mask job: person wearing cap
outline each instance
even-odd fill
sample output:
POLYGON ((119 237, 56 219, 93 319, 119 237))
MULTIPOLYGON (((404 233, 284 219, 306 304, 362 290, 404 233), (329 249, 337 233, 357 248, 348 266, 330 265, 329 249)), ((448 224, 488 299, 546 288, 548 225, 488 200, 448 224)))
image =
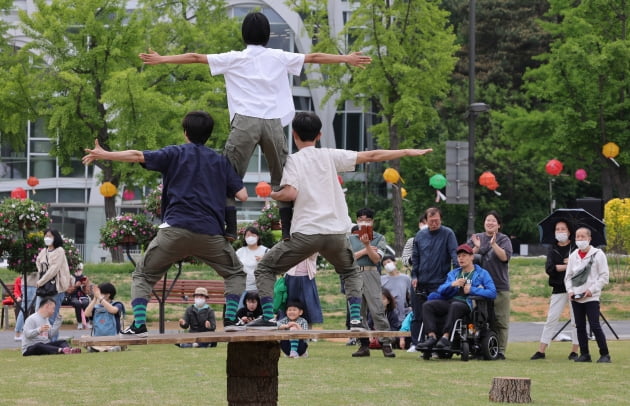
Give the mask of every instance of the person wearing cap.
POLYGON ((418 349, 424 350, 439 349, 444 350, 450 348, 450 333, 455 321, 467 315, 472 309, 472 301, 469 296, 479 296, 489 299, 495 299, 497 293, 493 280, 488 271, 473 263, 474 259, 473 249, 468 244, 461 244, 456 249, 459 266, 448 273, 446 281, 437 289, 437 296, 441 298, 431 300, 432 294, 422 308, 424 325, 423 329, 426 339, 418 344, 418 349), (439 325, 441 325, 441 336, 438 338, 439 325), (444 323, 439 323, 442 319, 444 323))
MULTIPOLYGON (((216 320, 214 311, 206 302, 208 295, 207 289, 203 287, 197 287, 194 292, 193 296, 194 300, 194 304, 188 307, 185 312, 184 317, 179 320, 179 326, 184 329, 188 329, 192 333, 214 331, 216 330, 216 320)), ((191 347, 216 347, 217 343, 197 343, 189 344, 185 343, 177 345, 182 348, 191 347)))
POLYGON ((500 232, 502 221, 498 213, 493 210, 487 213, 484 219, 484 232, 473 234, 467 244, 472 247, 477 262, 490 273, 497 289, 497 297, 494 303, 495 317, 490 326, 497 334, 499 349, 498 360, 505 360, 505 354, 508 341, 510 314, 510 291, 508 263, 511 258, 513 250, 509 236, 500 232))

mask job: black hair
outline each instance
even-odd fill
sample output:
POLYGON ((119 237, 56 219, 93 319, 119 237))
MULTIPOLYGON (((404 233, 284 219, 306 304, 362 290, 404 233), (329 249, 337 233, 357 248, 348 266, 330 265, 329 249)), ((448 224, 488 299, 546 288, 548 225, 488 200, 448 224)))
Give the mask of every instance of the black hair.
POLYGON ((54 248, 62 247, 64 243, 63 244, 63 239, 61 235, 58 230, 50 228, 45 230, 44 235, 50 232, 53 236, 53 244, 54 248))
POLYGON ((393 312, 396 307, 396 302, 393 296, 389 290, 385 288, 382 288, 382 295, 386 297, 387 298, 389 302, 385 308, 386 312, 393 312))
POLYGON ((56 303, 55 299, 52 297, 45 297, 41 299, 39 308, 41 308, 45 305, 51 302, 54 303, 56 303))
POLYGON ((292 300, 287 301, 286 305, 286 309, 288 309, 290 307, 295 307, 303 311, 304 311, 304 306, 302 302, 296 299, 292 300))
POLYGON ((247 14, 243 20, 242 27, 242 38, 246 45, 259 45, 266 46, 270 37, 270 25, 269 21, 265 15, 259 12, 254 12, 247 14))
POLYGON ((191 143, 204 145, 211 135, 214 127, 214 121, 210 114, 204 111, 194 111, 187 114, 182 121, 182 127, 191 143))
POLYGON ((257 245, 259 246, 261 243, 261 234, 259 229, 255 227, 251 226, 248 226, 245 230, 244 234, 247 234, 245 233, 249 232, 258 236, 258 240, 257 245))
POLYGON ((381 263, 381 264, 385 264, 383 263, 387 260, 393 260, 391 261, 396 262, 396 258, 394 256, 390 255, 386 255, 382 258, 381 263))
POLYGON ((304 142, 314 141, 321 131, 322 123, 319 117, 314 112, 297 112, 293 120, 292 125, 293 131, 297 134, 298 138, 304 142))
POLYGON ((111 300, 113 300, 116 294, 116 289, 114 285, 108 282, 106 282, 98 285, 99 289, 103 294, 108 293, 111 300))
POLYGON ((443 217, 441 209, 437 207, 429 207, 425 212, 425 216, 428 220, 428 217, 433 216, 438 213, 441 219, 443 217))
POLYGON ((418 221, 419 223, 423 222, 426 223, 427 221, 427 216, 426 212, 424 213, 420 216, 418 221))
POLYGON ((374 219, 374 210, 373 210, 369 208, 361 208, 363 209, 359 209, 356 213, 356 217, 358 218, 362 216, 364 216, 371 219, 374 219))
POLYGON ((487 212, 486 217, 485 215, 484 219, 491 215, 496 219, 499 226, 500 228, 502 225, 502 219, 500 215, 494 210, 490 210, 492 211, 487 212))

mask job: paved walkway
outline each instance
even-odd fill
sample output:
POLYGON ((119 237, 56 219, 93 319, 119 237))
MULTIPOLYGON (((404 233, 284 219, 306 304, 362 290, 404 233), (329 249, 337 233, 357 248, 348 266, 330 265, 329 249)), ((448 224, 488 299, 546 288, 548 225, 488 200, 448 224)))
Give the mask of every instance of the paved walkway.
MULTIPOLYGON (((510 342, 536 342, 539 340, 543 327, 544 322, 514 322, 510 324, 510 342)), ((13 329, 9 330, 0 330, 0 349, 15 349, 21 347, 21 342, 15 341, 13 329)), ((612 328, 622 340, 630 340, 630 320, 622 321, 609 321, 612 328)), ((69 326, 63 326, 60 335, 61 338, 70 337, 74 338, 89 334, 89 330, 79 330, 73 329, 69 326)), ((614 340, 615 338, 609 327, 602 321, 603 328, 606 335, 609 340, 614 340)), ((158 334, 157 329, 148 331, 151 334, 158 334)), ((167 330, 166 333, 177 333, 177 330, 167 330)))

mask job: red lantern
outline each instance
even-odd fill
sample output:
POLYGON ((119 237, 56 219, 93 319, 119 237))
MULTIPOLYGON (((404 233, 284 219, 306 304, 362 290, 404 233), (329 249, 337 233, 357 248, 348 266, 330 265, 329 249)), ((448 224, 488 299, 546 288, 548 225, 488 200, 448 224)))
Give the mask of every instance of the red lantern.
POLYGON ((19 199, 23 200, 26 199, 27 195, 26 191, 22 188, 21 187, 17 187, 11 191, 11 193, 10 197, 15 199, 19 199))
POLYGON ((135 198, 135 194, 133 190, 127 189, 126 188, 123 192, 122 196, 123 200, 132 200, 135 198))
POLYGON ((499 185, 497 181, 495 179, 494 181, 490 183, 487 185, 486 186, 489 190, 494 191, 499 187, 499 185))
POLYGON ((27 184, 32 188, 33 188, 39 184, 39 181, 37 177, 31 176, 27 178, 27 184))
POLYGON ((548 174, 552 176, 557 176, 561 173, 563 169, 563 165, 559 160, 555 159, 550 159, 545 166, 545 169, 548 174))
POLYGON ((492 172, 488 171, 486 171, 481 174, 479 178, 479 184, 482 186, 486 186, 486 187, 493 182, 497 182, 495 176, 492 172))
POLYGON ((269 196, 271 192, 271 187, 268 182, 260 181, 256 186, 255 190, 256 194, 260 197, 265 198, 269 196))

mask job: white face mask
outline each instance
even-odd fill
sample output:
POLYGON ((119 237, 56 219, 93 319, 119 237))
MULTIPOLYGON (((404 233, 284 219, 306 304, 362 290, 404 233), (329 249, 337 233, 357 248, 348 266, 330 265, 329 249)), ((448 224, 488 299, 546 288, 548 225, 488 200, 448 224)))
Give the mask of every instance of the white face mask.
POLYGON ((258 237, 254 236, 250 236, 245 238, 246 244, 249 246, 253 245, 257 245, 258 241, 258 237))
POLYGON ((391 262, 390 262, 386 264, 385 265, 384 267, 386 271, 390 273, 394 271, 396 268, 396 267, 395 263, 391 262))
POLYGON ((206 303, 206 299, 204 298, 199 298, 199 297, 194 299, 195 305, 198 307, 203 307, 206 303))
POLYGON ((54 238, 49 237, 45 237, 44 240, 44 244, 47 246, 49 246, 53 244, 54 240, 54 238))
POLYGON ((419 230, 423 230, 429 227, 428 226, 427 224, 426 224, 424 224, 420 226, 419 229, 419 230))
POLYGON ((558 242, 563 243, 567 241, 568 239, 568 234, 566 233, 555 233, 555 238, 558 242))
POLYGON ((581 240, 579 241, 575 241, 575 243, 578 249, 583 250, 589 246, 590 245, 590 241, 586 240, 581 240))

